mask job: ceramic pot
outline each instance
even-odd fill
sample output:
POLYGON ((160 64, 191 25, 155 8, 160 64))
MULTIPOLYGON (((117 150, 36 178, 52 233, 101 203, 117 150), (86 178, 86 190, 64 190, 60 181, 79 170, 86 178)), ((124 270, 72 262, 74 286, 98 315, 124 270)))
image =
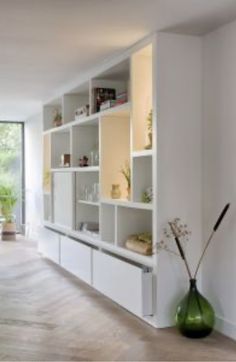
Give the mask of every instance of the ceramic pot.
POLYGON ((115 199, 119 199, 121 197, 121 193, 120 186, 119 184, 112 184, 111 195, 112 198, 115 199))
POLYGON ((16 239, 16 224, 14 223, 3 223, 2 226, 2 240, 5 241, 15 241, 16 239))

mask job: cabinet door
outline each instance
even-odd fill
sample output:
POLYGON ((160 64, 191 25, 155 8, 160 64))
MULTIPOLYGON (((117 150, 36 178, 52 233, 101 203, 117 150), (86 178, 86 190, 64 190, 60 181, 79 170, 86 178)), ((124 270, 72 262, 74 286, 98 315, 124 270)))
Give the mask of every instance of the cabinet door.
POLYGON ((70 172, 55 172, 53 176, 53 209, 54 223, 58 225, 72 229, 73 225, 74 193, 74 175, 70 172))
POLYGON ((91 284, 91 248, 79 242, 65 236, 61 236, 61 265, 62 267, 86 282, 91 284))
POLYGON ((152 273, 144 271, 143 269, 101 252, 93 250, 93 286, 98 290, 128 310, 139 316, 147 316, 152 314, 152 273))
POLYGON ((46 228, 41 228, 39 231, 39 237, 38 248, 39 252, 56 263, 59 264, 60 254, 60 235, 57 233, 50 230, 46 228))

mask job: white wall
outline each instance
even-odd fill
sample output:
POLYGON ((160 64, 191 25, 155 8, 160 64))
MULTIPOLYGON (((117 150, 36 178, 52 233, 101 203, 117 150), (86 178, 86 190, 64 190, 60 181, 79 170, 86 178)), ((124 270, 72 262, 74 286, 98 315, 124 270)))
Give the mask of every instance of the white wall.
POLYGON ((26 223, 30 238, 37 239, 38 226, 41 224, 42 220, 42 115, 38 115, 33 117, 25 122, 25 177, 26 199, 26 223))
MULTIPOLYGON (((158 160, 157 173, 157 212, 158 240, 162 240, 163 228, 169 220, 179 217, 188 224, 188 228, 192 233, 188 246, 188 257, 193 271, 195 267, 201 250, 202 226, 202 126, 202 39, 199 37, 160 33, 157 39, 157 72, 156 76, 157 94, 157 156, 158 160)), ((187 291, 189 286, 188 277, 181 259, 164 252, 158 258, 157 303, 158 325, 164 327, 173 324, 176 305, 187 291)), ((198 284, 201 289, 201 276, 199 272, 198 284)))
POLYGON ((220 211, 227 202, 231 202, 231 208, 208 251, 204 264, 203 273, 203 284, 204 292, 212 303, 216 311, 217 317, 217 327, 223 332, 236 339, 236 211, 235 199, 236 195, 236 21, 204 37, 204 113, 203 136, 204 143, 203 156, 203 231, 204 239, 207 238, 220 211))

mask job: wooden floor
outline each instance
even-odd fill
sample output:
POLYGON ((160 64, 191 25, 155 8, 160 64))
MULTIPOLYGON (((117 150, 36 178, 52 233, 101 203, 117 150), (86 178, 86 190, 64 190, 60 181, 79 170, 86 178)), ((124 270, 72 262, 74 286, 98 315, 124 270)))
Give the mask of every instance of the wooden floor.
POLYGON ((216 333, 204 340, 188 340, 178 334, 175 329, 157 330, 147 325, 64 271, 52 263, 38 256, 34 243, 20 241, 18 242, 0 242, 0 361, 89 361, 93 360, 146 361, 236 361, 236 343, 216 333))

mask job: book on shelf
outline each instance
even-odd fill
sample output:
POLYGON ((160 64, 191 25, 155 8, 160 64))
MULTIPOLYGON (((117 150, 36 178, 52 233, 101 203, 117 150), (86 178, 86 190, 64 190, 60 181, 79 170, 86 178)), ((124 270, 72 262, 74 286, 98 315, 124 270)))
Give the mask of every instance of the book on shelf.
POLYGON ((127 92, 123 92, 118 94, 117 93, 116 100, 119 100, 127 102, 127 92))
POLYGON ((109 100, 115 100, 116 98, 116 90, 112 88, 94 88, 93 91, 94 107, 93 111, 95 112, 99 112, 101 104, 109 100))
POLYGON ((113 106, 116 106, 121 105, 127 102, 126 98, 125 100, 116 100, 113 106))
POLYGON ((116 104, 116 100, 108 100, 104 102, 100 105, 100 111, 102 111, 108 109, 112 107, 116 104))
POLYGON ((117 95, 116 99, 107 100, 101 103, 100 107, 100 111, 102 111, 116 106, 121 105, 127 102, 127 94, 128 93, 124 92, 117 95))

